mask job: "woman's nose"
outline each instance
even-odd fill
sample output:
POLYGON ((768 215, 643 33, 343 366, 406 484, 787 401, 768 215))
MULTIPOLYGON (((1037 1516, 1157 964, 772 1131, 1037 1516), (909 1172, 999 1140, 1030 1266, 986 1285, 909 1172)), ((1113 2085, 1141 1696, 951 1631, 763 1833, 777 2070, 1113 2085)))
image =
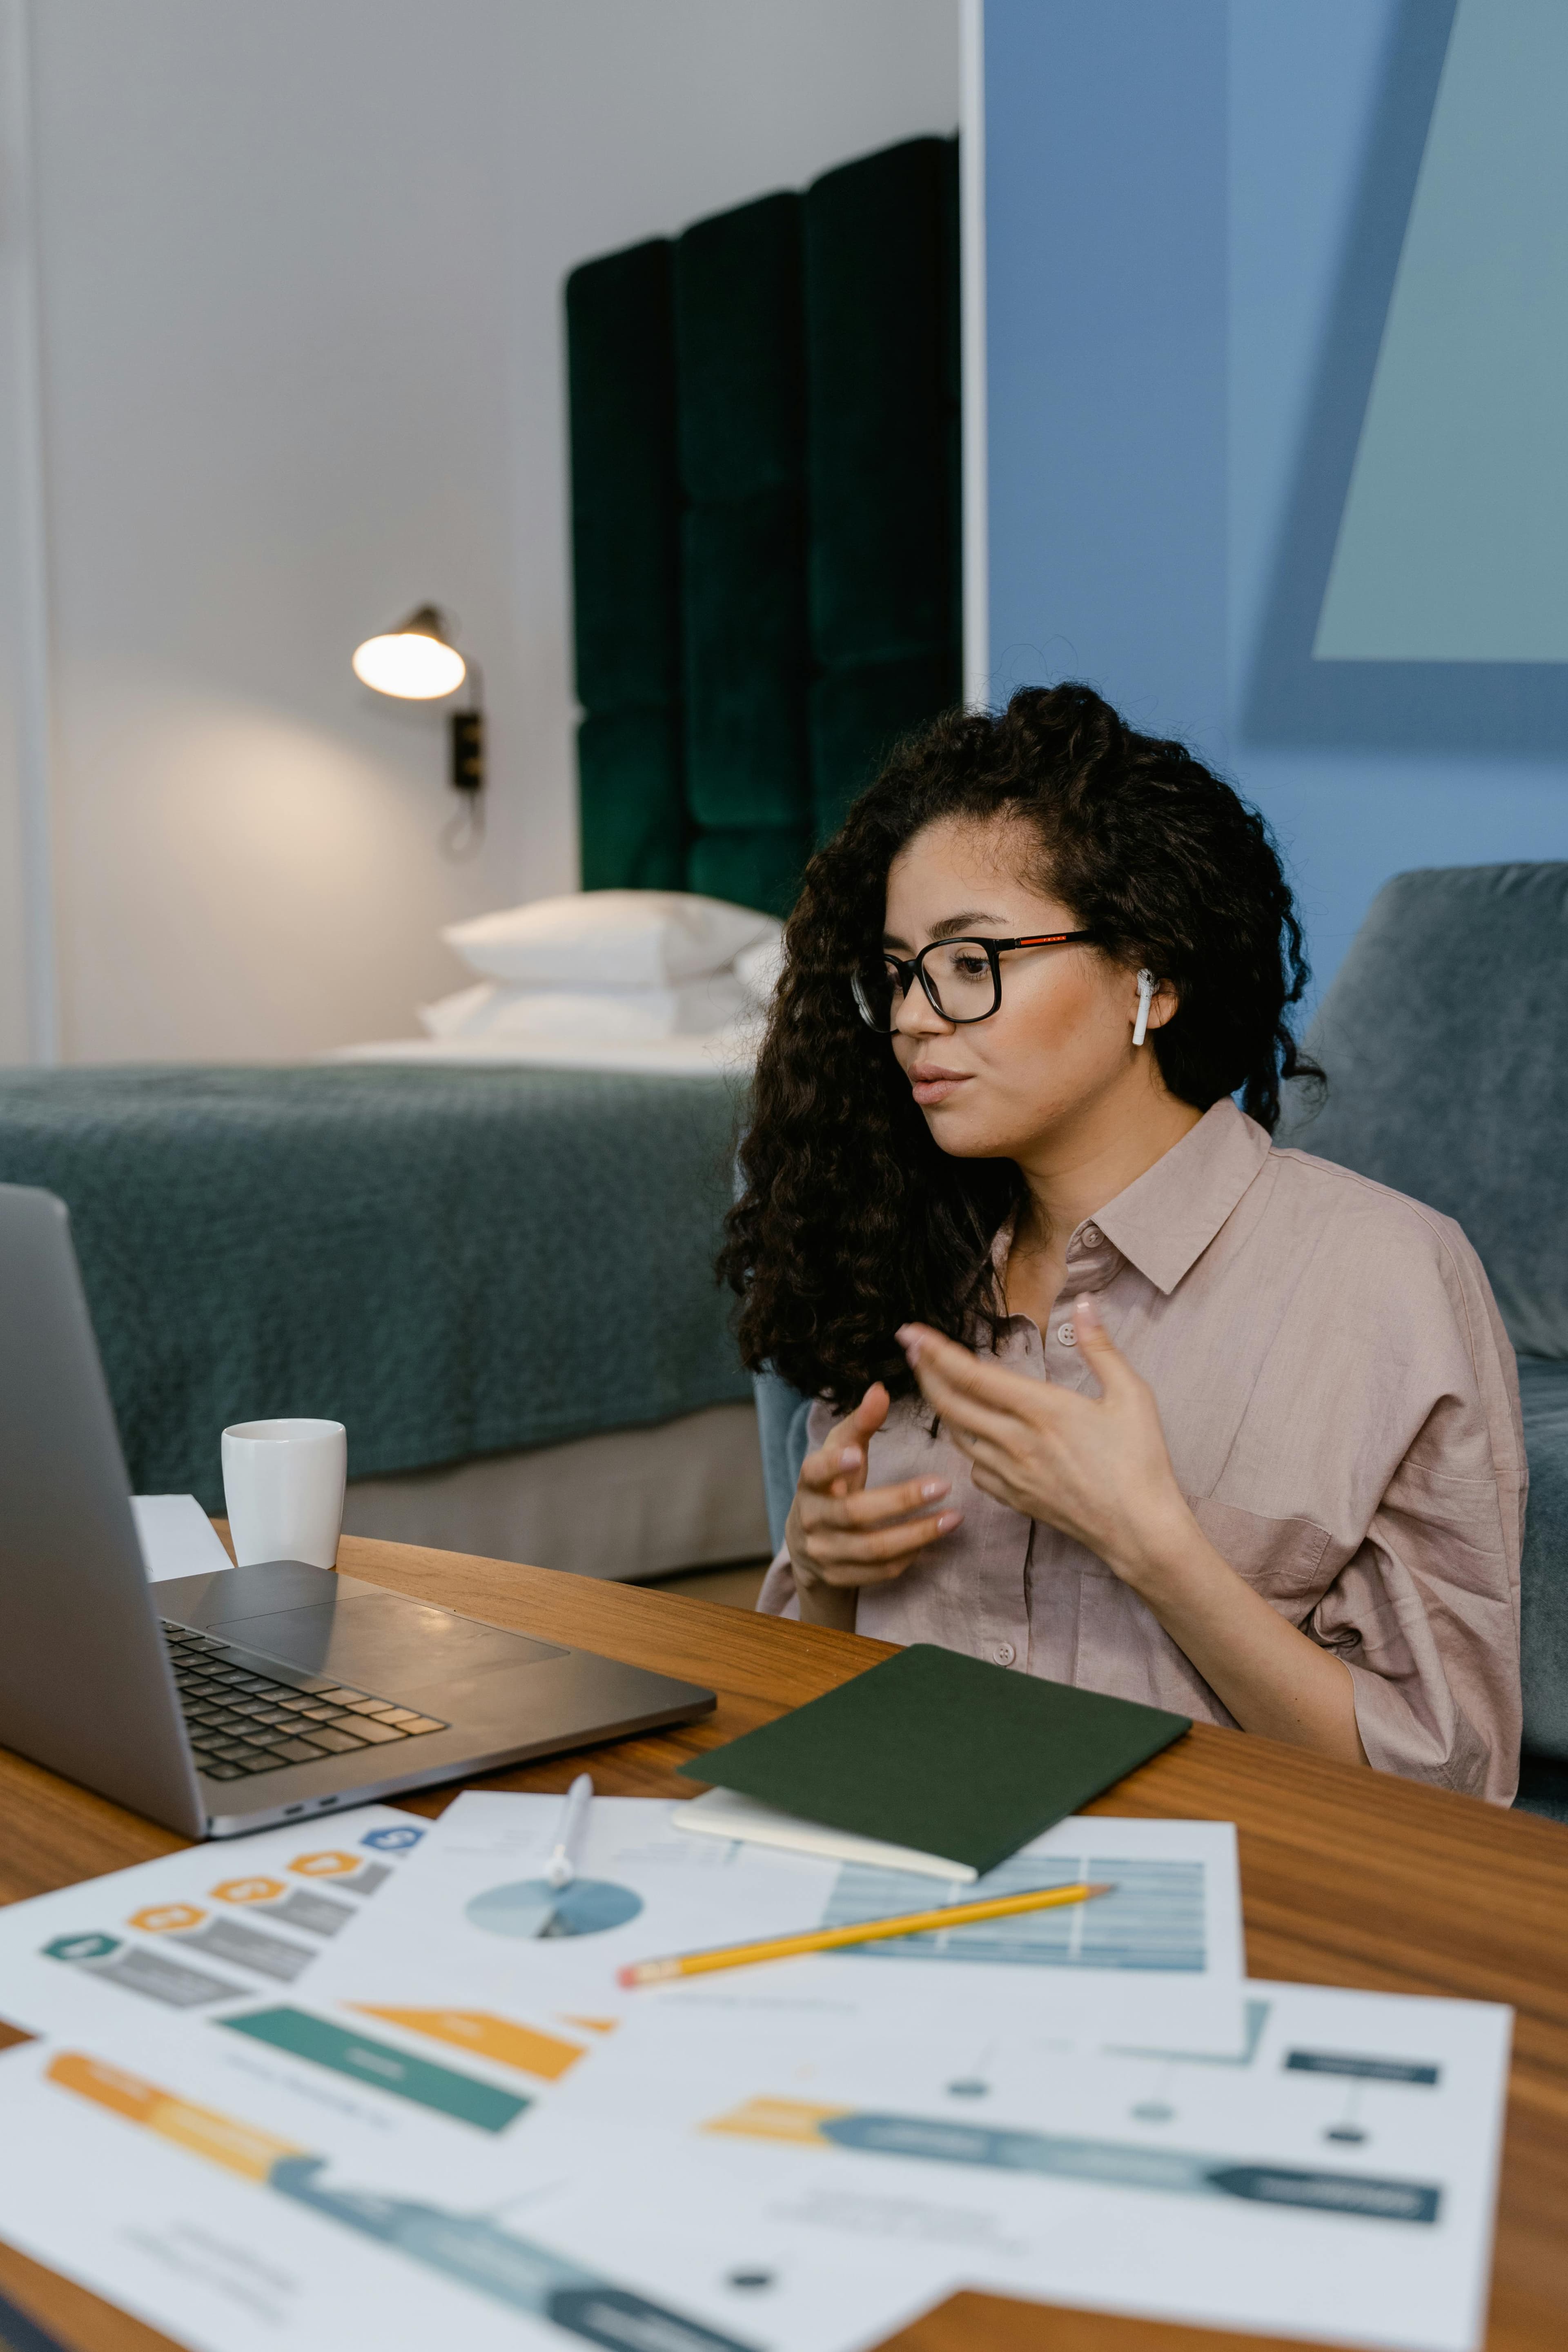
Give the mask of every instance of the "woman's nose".
POLYGON ((911 1036, 949 1034, 954 1025, 937 1012, 931 1003, 923 988, 918 982, 898 1002, 892 1024, 895 1031, 911 1036))

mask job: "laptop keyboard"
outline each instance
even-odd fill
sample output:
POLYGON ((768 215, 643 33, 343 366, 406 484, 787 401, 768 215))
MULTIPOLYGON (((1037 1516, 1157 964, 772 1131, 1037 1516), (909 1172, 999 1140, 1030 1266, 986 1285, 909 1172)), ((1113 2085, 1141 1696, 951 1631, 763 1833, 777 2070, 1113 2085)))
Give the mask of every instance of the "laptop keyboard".
POLYGON ((388 1699, 284 1665, 171 1621, 161 1621, 188 1737, 203 1778, 226 1781, 374 1748, 384 1748, 450 1727, 447 1724, 388 1699))

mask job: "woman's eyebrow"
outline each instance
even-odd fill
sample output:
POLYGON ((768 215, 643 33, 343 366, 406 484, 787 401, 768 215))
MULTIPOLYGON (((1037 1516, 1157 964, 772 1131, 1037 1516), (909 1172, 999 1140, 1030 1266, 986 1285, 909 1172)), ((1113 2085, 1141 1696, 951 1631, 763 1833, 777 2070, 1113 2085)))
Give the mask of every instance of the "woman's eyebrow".
MULTIPOLYGON (((930 937, 932 942, 965 934, 975 924, 1005 924, 1006 917, 981 910, 968 910, 942 919, 931 928, 930 937)), ((883 937, 883 947, 893 950, 907 950, 907 943, 900 938, 885 930, 883 937)))
POLYGON ((943 919, 932 927, 931 937, 933 940, 953 938, 968 931, 976 924, 1005 925, 1008 918, 994 913, 977 909, 965 911, 943 919))

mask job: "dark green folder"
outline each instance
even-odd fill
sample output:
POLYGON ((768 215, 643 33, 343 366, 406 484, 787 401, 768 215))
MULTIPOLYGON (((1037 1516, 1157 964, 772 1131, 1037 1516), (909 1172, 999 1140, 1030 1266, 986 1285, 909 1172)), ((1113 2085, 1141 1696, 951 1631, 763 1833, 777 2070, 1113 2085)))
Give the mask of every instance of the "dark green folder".
POLYGON ((934 1645, 911 1646, 827 1695, 679 1769, 683 1776, 724 1787, 802 1819, 968 1864, 983 1874, 1168 1746, 1191 1727, 1185 1717, 1006 1670, 934 1645))

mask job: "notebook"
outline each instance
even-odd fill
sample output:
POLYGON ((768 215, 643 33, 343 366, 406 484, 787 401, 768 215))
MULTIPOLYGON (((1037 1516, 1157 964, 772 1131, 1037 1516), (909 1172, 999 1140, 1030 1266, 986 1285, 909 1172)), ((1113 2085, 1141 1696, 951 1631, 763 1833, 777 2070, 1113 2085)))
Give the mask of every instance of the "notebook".
POLYGON ((980 1874, 970 1864, 803 1820, 717 1785, 693 1799, 670 1806, 670 1826, 680 1833, 758 1844, 832 1860, 932 1877, 946 1883, 973 1884, 980 1874))
POLYGON ((984 1873, 1158 1753, 1191 1727, 1185 1717, 1010 1671, 932 1645, 916 1644, 784 1717, 679 1767, 683 1777, 734 1790, 786 1814, 984 1873))

